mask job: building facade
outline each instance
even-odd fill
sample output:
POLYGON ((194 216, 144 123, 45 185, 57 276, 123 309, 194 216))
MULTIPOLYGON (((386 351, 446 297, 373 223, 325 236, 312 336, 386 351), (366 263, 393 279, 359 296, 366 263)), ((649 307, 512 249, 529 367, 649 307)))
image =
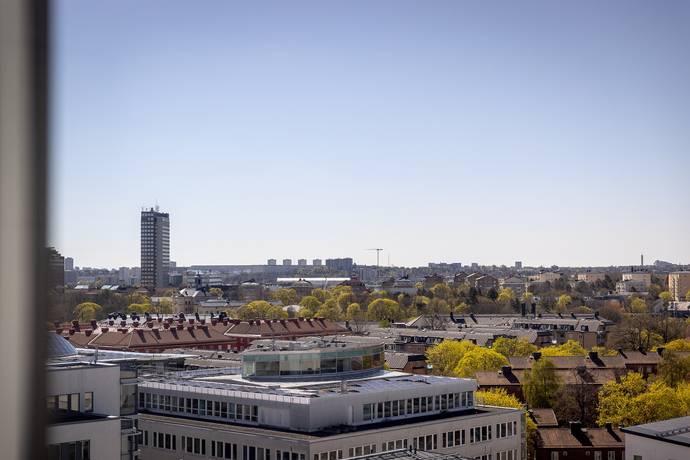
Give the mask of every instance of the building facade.
POLYGON ((662 459, 677 460, 690 458, 690 417, 686 416, 662 421, 622 428, 625 435, 625 460, 643 460, 662 459))
POLYGON ((170 240, 169 213, 160 213, 156 207, 141 211, 141 285, 151 290, 164 287, 168 285, 170 253, 170 240))
POLYGON ((477 384, 472 380, 383 371, 383 345, 361 344, 332 341, 277 342, 261 341, 244 353, 241 376, 220 368, 214 376, 208 370, 140 383, 139 389, 140 425, 143 432, 142 456, 147 459, 226 458, 237 460, 337 460, 402 449, 459 454, 470 457, 523 459, 523 412, 514 409, 477 406, 474 397, 477 384))
POLYGON ((674 272, 670 273, 668 277, 669 291, 672 295, 676 301, 689 300, 690 299, 686 299, 686 295, 690 290, 690 271, 681 271, 679 272, 674 272))

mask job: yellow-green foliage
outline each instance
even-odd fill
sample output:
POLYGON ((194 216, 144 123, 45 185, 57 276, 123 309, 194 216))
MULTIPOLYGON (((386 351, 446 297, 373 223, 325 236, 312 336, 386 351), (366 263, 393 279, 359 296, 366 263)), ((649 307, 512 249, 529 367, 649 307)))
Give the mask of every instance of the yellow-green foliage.
POLYGON ((500 337, 494 341, 492 349, 501 354, 507 357, 511 357, 515 356, 520 357, 528 357, 532 352, 537 351, 537 347, 523 338, 512 338, 500 337))
POLYGON ((690 340, 684 339, 678 339, 667 343, 664 347, 666 350, 675 351, 690 351, 690 340))
POLYGON ((616 425, 628 426, 683 416, 690 414, 690 385, 686 383, 679 384, 676 388, 672 388, 662 381, 646 382, 639 373, 629 373, 618 382, 614 381, 607 382, 599 392, 599 416, 597 420, 598 424, 612 423, 616 425))
POLYGON ((464 353, 457 366, 454 370, 454 374, 460 377, 474 377, 476 372, 483 371, 497 371, 504 365, 508 364, 507 358, 501 354, 491 349, 480 347, 476 347, 464 353))
POLYGON ((578 342, 573 340, 569 340, 565 343, 560 345, 545 347, 540 350, 543 356, 583 356, 587 354, 587 350, 578 342))
POLYGON ((432 365, 433 374, 449 376, 453 375, 456 367, 466 352, 478 346, 469 341, 444 340, 439 344, 429 348, 426 352, 427 363, 432 365))

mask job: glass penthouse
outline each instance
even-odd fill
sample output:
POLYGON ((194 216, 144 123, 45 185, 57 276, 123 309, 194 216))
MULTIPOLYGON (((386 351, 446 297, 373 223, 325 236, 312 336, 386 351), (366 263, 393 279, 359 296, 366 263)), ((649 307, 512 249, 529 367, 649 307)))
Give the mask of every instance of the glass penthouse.
POLYGON ((474 397, 477 383, 473 380, 390 372, 383 370, 383 344, 358 343, 355 338, 328 340, 275 341, 260 340, 242 354, 242 369, 210 369, 179 373, 139 383, 140 426, 144 434, 142 453, 148 459, 207 458, 225 458, 237 460, 335 460, 406 448, 500 460, 522 458, 522 416, 519 410, 477 406, 474 397))

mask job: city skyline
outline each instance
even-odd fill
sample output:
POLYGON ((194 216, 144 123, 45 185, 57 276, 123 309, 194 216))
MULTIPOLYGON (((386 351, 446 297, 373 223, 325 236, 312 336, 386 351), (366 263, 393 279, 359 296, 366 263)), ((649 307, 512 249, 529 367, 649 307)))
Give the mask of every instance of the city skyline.
POLYGON ((276 259, 353 257, 357 263, 374 264, 377 256, 366 248, 382 247, 381 264, 417 266, 433 261, 512 265, 518 259, 531 266, 586 266, 637 265, 640 252, 650 261, 690 262, 690 214, 687 203, 687 172, 690 168, 690 90, 690 63, 685 58, 690 4, 670 1, 662 8, 642 2, 582 3, 558 6, 543 2, 497 5, 440 2, 431 7, 409 2, 323 6, 316 2, 272 3, 268 8, 211 1, 204 9, 181 2, 150 3, 65 1, 55 3, 53 169, 50 244, 82 266, 136 266, 139 256, 138 208, 156 203, 171 216, 171 259, 181 264, 254 264, 276 259), (78 225, 88 209, 89 225, 78 225))

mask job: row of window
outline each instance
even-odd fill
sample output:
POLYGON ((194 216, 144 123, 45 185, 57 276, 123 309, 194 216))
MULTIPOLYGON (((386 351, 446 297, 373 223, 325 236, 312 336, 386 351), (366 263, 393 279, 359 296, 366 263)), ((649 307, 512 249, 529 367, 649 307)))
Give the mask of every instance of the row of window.
POLYGON ((348 458, 355 457, 359 457, 363 455, 368 455, 377 453, 376 444, 371 444, 369 445, 359 446, 352 448, 352 447, 348 449, 348 458))
POLYGON ((517 460, 519 459, 518 454, 518 450, 514 449, 512 450, 497 452, 495 456, 497 460, 517 460))
POLYGON ((470 435, 470 443, 476 443, 481 442, 488 441, 492 439, 492 425, 486 425, 482 426, 476 427, 469 429, 470 435))
POLYGON ((80 440, 78 441, 66 442, 58 444, 52 444, 48 446, 48 460, 91 460, 90 449, 90 440, 80 440))
POLYGON ((241 421, 258 422, 258 406, 254 405, 236 404, 223 401, 215 401, 158 394, 157 393, 139 392, 139 407, 145 409, 169 411, 170 412, 178 412, 241 421))
MULTIPOLYGON (((606 460, 616 460, 616 451, 611 450, 611 451, 606 452, 606 460)), ((603 460, 603 451, 594 451, 594 460, 603 460)), ((559 451, 552 451, 550 456, 551 460, 559 460, 559 451)), ((634 460, 641 460, 641 456, 634 456, 634 460)), ((563 457, 567 457, 568 452, 563 450, 563 457)), ((586 451, 586 456, 590 456, 590 451, 586 451)), ((622 460, 623 455, 619 456, 622 460)))
MULTIPOLYGON (((209 457, 222 458, 232 460, 238 460, 238 445, 234 443, 230 443, 212 440, 207 443, 207 439, 187 436, 180 436, 180 451, 198 455, 206 456, 209 450, 209 457)), ((143 430, 144 446, 176 451, 177 449, 177 435, 165 433, 151 432, 147 430, 143 430)), ((272 460, 272 453, 271 449, 260 447, 246 445, 242 445, 242 455, 243 460, 272 460)), ((275 460, 306 460, 306 455, 302 453, 298 453, 287 451, 276 450, 275 460)), ((340 458, 342 458, 342 451, 340 458)))
POLYGON ((93 412, 93 392, 84 392, 84 406, 82 411, 80 405, 80 393, 76 393, 55 395, 51 395, 47 396, 47 408, 50 410, 58 409, 76 412, 93 412))
POLYGON ((512 436, 517 435, 517 421, 507 422, 496 424, 496 438, 499 439, 512 436))
POLYGON ((473 392, 469 391, 468 392, 445 394, 433 396, 410 398, 406 400, 400 400, 375 403, 363 404, 363 420, 373 420, 436 411, 440 411, 473 406, 473 392))

